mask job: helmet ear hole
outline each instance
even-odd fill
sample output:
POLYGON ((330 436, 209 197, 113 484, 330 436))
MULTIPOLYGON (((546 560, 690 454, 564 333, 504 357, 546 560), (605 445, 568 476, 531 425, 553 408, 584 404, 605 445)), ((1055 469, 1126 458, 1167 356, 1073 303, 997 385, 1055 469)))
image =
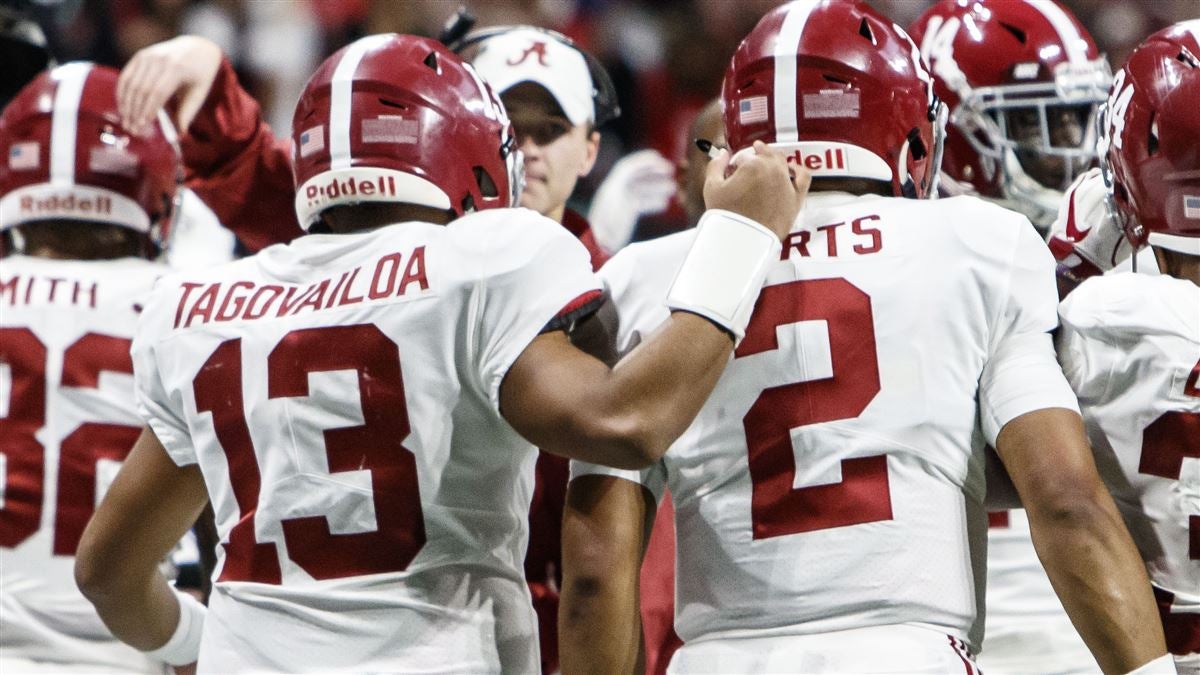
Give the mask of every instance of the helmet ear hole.
POLYGON ((477 166, 473 168, 474 176, 480 192, 483 197, 494 198, 499 196, 499 191, 494 181, 488 172, 482 166, 477 166))
POLYGON ((1149 155, 1153 155, 1157 153, 1159 149, 1159 139, 1157 115, 1155 114, 1151 116, 1151 123, 1149 129, 1147 144, 1147 151, 1149 155))
POLYGON ((865 17, 861 20, 858 32, 860 36, 870 41, 874 45, 878 44, 866 18, 865 17))
POLYGON ((1000 25, 1017 39, 1021 44, 1025 44, 1027 41, 1027 35, 1025 31, 1009 23, 1001 22, 1000 25))
POLYGON ((913 160, 918 161, 926 157, 928 153, 920 134, 920 130, 914 127, 908 134, 907 138, 909 146, 909 150, 913 160))
POLYGON ((436 73, 441 74, 441 69, 436 52, 431 51, 423 61, 424 65, 435 71, 436 73))

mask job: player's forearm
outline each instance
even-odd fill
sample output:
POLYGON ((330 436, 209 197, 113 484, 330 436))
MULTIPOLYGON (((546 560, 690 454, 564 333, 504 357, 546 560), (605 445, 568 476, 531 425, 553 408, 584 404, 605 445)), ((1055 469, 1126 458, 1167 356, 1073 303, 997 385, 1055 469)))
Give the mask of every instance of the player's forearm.
POLYGON ((686 312, 675 312, 663 326, 616 365, 609 379, 606 399, 616 419, 627 421, 644 449, 646 463, 657 461, 693 421, 716 385, 732 353, 733 343, 728 334, 706 319, 686 312))
POLYGON ((637 602, 638 592, 636 581, 630 588, 623 580, 615 580, 599 576, 576 575, 569 578, 565 576, 560 602, 559 619, 559 651, 561 671, 566 675, 577 673, 633 673, 637 667, 641 640, 641 625, 637 602))
POLYGON ((640 495, 642 487, 615 477, 584 476, 573 481, 569 487, 562 528, 563 576, 558 620, 560 663, 562 673, 632 673, 640 669, 641 630, 639 576, 647 511, 652 510, 652 502, 640 495))
POLYGON ((627 469, 641 469, 659 459, 699 412, 727 363, 733 344, 728 334, 705 318, 678 311, 650 338, 612 368, 577 351, 560 332, 537 337, 511 367, 501 387, 501 411, 505 418, 528 440, 545 451, 595 464, 627 469))
POLYGON ((1167 652, 1151 589, 1143 564, 1110 496, 1102 488, 1085 497, 1074 499, 1070 506, 1030 510, 1029 515, 1034 544, 1053 585, 1075 627, 1106 673, 1126 673, 1167 652))

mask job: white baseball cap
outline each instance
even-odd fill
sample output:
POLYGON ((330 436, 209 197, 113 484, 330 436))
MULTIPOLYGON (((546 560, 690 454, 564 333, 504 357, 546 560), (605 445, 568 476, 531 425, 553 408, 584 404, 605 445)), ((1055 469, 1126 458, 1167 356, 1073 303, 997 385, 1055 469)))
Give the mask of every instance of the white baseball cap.
POLYGON ((576 126, 595 121, 595 106, 593 96, 594 86, 585 58, 577 49, 544 32, 533 29, 515 29, 482 41, 472 64, 481 76, 500 94, 518 84, 532 82, 545 88, 560 106, 570 122, 576 126))

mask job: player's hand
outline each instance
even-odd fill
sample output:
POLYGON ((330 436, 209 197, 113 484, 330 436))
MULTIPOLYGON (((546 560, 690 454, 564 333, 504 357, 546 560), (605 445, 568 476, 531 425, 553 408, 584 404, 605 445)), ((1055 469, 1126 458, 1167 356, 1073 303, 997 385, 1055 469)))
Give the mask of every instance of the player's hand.
POLYGON ((223 56, 221 49, 214 43, 204 38, 184 35, 139 50, 122 70, 117 85, 118 109, 125 127, 135 134, 141 134, 151 126, 160 109, 170 101, 175 103, 173 120, 180 134, 184 134, 205 100, 218 73, 223 56))
POLYGON ((732 167, 729 153, 724 150, 707 165, 704 189, 704 199, 707 207, 728 210, 756 221, 775 232, 782 241, 789 235, 805 199, 811 182, 811 174, 801 167, 789 166, 783 154, 758 140, 753 147, 753 153, 747 153, 732 167))
POLYGON ((190 664, 179 666, 171 666, 170 668, 175 675, 196 675, 197 671, 197 664, 194 662, 190 664))
POLYGON ((1099 169, 1092 169, 1078 178, 1065 193, 1057 218, 1051 227, 1047 243, 1059 265, 1060 274, 1075 282, 1109 271, 1133 252, 1120 226, 1111 216, 1106 204, 1107 191, 1099 169))

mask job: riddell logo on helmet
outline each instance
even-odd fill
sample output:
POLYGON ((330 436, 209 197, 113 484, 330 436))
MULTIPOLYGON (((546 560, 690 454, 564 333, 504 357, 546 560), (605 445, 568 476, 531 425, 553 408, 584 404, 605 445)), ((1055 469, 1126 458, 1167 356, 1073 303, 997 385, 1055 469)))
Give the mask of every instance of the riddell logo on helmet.
POLYGON ((374 197, 395 197, 397 193, 394 176, 379 176, 371 178, 362 178, 351 176, 340 180, 335 178, 326 183, 318 183, 310 185, 306 188, 305 195, 310 204, 320 201, 334 200, 343 197, 365 196, 374 197))
POLYGON ((19 211, 23 214, 35 215, 48 214, 112 215, 113 209, 112 198, 103 196, 86 197, 73 194, 63 195, 56 195, 40 198, 29 196, 22 196, 19 201, 19 211))
POLYGON ((831 170, 846 170, 847 166, 846 158, 843 149, 837 148, 832 148, 819 152, 807 154, 800 149, 796 149, 785 158, 788 163, 804 167, 812 171, 831 170))

